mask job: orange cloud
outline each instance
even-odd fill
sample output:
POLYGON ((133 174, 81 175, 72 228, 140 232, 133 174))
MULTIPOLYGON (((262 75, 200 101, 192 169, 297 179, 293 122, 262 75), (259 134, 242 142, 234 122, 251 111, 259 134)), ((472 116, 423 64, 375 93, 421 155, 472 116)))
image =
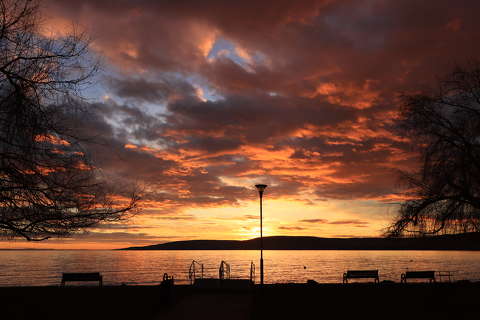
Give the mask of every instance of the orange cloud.
POLYGON ((39 135, 35 136, 35 141, 38 142, 45 142, 56 145, 63 145, 67 146, 71 144, 67 141, 54 135, 47 134, 49 135, 39 135))

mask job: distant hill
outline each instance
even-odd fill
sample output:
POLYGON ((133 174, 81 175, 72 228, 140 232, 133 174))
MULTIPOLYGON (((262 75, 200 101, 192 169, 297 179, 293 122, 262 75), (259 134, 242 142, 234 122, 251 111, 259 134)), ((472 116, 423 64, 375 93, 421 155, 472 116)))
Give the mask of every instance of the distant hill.
MULTIPOLYGON (((275 236, 263 238, 263 246, 265 250, 480 250, 480 233, 468 233, 456 235, 443 235, 430 237, 414 238, 327 238, 299 236, 275 236)), ((248 240, 200 240, 178 241, 140 247, 131 247, 119 250, 258 250, 260 247, 260 237, 248 240)))

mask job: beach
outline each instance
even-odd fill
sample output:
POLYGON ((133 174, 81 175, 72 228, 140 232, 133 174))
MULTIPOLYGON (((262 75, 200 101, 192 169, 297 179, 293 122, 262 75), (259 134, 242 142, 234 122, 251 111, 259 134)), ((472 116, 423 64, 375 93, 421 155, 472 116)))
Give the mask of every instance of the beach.
POLYGON ((310 319, 314 318, 343 319, 480 319, 480 282, 457 282, 455 283, 421 283, 403 284, 399 283, 303 284, 270 284, 263 287, 256 285, 249 289, 201 288, 186 285, 164 286, 115 286, 93 287, 76 286, 58 287, 0 287, 0 306, 3 319, 310 319))

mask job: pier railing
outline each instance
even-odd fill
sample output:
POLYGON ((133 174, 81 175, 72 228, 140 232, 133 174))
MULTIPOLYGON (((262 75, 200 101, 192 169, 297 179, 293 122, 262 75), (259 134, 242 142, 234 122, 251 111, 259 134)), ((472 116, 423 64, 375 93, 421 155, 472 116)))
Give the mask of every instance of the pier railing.
POLYGON ((193 284, 200 274, 200 278, 204 279, 203 278, 204 272, 204 268, 203 264, 200 263, 194 260, 193 260, 189 268, 189 272, 188 277, 190 281, 191 284, 193 284))
POLYGON ((220 264, 219 271, 219 279, 221 280, 226 279, 230 279, 230 265, 224 261, 222 260, 220 264))
POLYGON ((250 281, 253 283, 255 283, 255 265, 252 261, 250 267, 250 281))
POLYGON ((237 274, 232 279, 231 272, 231 265, 223 260, 221 262, 218 268, 219 269, 213 268, 204 267, 203 263, 201 263, 193 259, 188 270, 188 280, 190 284, 194 284, 196 280, 201 279, 214 279, 215 269, 218 273, 218 279, 220 280, 239 279, 250 280, 251 283, 255 283, 256 273, 256 267, 252 260, 249 270, 247 268, 249 267, 239 269, 240 271, 237 270, 237 274), (249 271, 249 274, 244 274, 249 271), (243 276, 241 275, 243 272, 243 276))
POLYGON ((436 277, 438 277, 439 282, 452 282, 452 278, 454 277, 454 271, 437 271, 435 272, 436 277))

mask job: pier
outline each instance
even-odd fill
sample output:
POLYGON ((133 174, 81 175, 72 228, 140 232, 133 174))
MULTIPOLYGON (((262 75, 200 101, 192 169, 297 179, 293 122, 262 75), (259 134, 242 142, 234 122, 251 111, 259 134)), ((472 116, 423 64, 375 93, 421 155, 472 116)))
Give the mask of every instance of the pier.
POLYGON ((195 260, 193 260, 189 267, 188 277, 191 285, 195 288, 212 289, 221 289, 219 288, 235 290, 251 290, 255 283, 255 264, 251 261, 250 267, 249 278, 231 278, 231 266, 224 260, 221 261, 218 269, 218 278, 208 278, 204 277, 205 268, 203 264, 195 260))

